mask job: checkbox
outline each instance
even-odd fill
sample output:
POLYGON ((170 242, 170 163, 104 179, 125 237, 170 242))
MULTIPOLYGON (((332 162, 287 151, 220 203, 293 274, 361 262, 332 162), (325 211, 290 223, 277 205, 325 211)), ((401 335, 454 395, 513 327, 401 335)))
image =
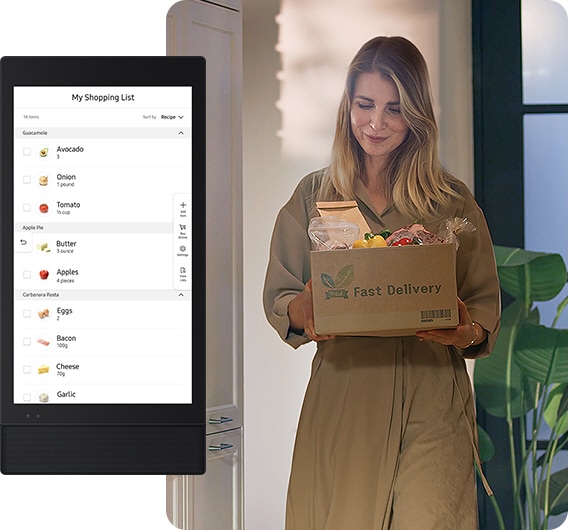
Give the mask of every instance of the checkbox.
POLYGON ((24 311, 23 309, 23 318, 30 318, 31 316, 31 311, 29 309, 25 309, 24 311))
POLYGON ((23 155, 26 156, 31 156, 31 148, 27 147, 26 147, 24 148, 23 149, 23 155))
POLYGON ((31 394, 23 394, 23 401, 28 402, 32 401, 31 400, 31 394))
POLYGON ((31 176, 27 175, 25 176, 23 176, 23 183, 26 184, 30 184, 32 181, 31 176))
POLYGON ((31 210, 31 204, 27 203, 23 204, 23 211, 26 212, 30 212, 31 210))
POLYGON ((26 346, 30 346, 31 344, 31 338, 27 337, 23 338, 23 345, 26 346))
POLYGON ((23 271, 23 278, 26 279, 30 279, 31 277, 31 271, 23 271))
POLYGON ((32 366, 26 365, 24 366, 23 367, 23 372, 24 374, 28 374, 32 373, 32 371, 31 367, 32 366))

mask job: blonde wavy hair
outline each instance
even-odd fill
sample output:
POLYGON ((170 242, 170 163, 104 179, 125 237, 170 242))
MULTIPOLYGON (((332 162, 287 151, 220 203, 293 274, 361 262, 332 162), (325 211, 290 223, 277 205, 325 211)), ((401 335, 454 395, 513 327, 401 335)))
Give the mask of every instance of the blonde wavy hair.
POLYGON ((459 194, 452 186, 452 177, 441 165, 438 154, 438 130, 433 110, 428 70, 424 58, 415 45, 404 37, 376 37, 365 43, 352 60, 349 68, 344 92, 339 107, 330 164, 324 173, 320 186, 318 196, 320 200, 354 200, 355 181, 364 173, 364 152, 352 132, 350 113, 355 84, 361 73, 379 73, 384 79, 393 81, 399 91, 401 116, 409 128, 408 136, 398 148, 392 153, 383 169, 386 196, 400 212, 414 219, 432 219, 440 209, 446 209, 459 194))

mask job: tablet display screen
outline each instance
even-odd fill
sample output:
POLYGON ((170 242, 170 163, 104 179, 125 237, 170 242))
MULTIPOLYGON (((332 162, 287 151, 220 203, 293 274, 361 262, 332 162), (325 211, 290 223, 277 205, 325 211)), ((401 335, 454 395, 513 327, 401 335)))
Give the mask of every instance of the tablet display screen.
POLYGON ((206 138, 206 73, 204 57, 3 57, 0 62, 1 141, 0 201, 1 266, 0 351, 0 471, 5 474, 201 474, 205 471, 206 253, 206 138))
POLYGON ((14 318, 13 403, 18 404, 192 404, 192 287, 196 281, 192 268, 192 251, 197 233, 192 213, 195 206, 192 193, 192 86, 15 86, 13 90, 13 306, 14 318))

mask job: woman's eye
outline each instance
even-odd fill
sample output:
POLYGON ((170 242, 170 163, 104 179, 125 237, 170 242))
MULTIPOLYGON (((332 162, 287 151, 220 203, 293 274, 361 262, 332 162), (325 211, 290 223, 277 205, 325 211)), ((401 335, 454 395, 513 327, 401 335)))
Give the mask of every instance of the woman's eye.
POLYGON ((374 107, 370 104, 358 103, 358 107, 361 109, 368 110, 372 109, 374 107))
POLYGON ((400 113, 400 108, 398 107, 390 107, 386 109, 387 113, 388 114, 395 115, 399 115, 400 113))

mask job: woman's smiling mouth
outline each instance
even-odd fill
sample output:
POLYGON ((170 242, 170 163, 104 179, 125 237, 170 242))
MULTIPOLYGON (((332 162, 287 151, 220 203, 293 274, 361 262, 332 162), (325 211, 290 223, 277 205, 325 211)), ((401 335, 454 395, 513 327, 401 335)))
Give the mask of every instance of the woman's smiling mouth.
POLYGON ((386 140, 389 137, 376 136, 370 135, 366 133, 364 133, 367 139, 372 142, 375 143, 380 143, 386 140))

